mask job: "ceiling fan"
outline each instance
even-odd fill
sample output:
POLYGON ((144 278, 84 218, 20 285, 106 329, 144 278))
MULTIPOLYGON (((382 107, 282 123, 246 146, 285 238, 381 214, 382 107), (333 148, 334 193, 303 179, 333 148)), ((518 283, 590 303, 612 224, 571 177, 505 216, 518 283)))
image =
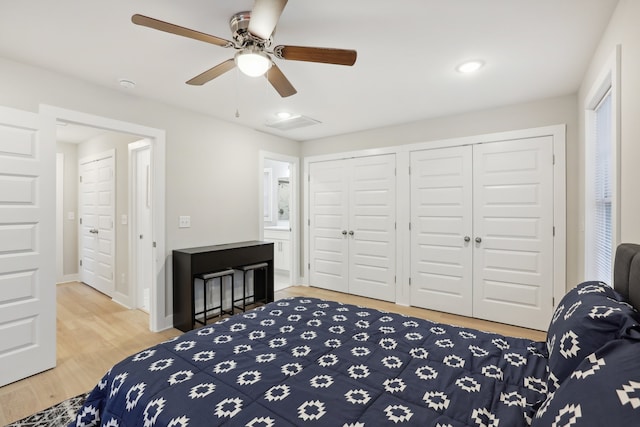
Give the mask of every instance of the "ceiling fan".
POLYGON ((271 55, 279 59, 333 64, 350 66, 355 63, 358 53, 354 50, 299 46, 279 45, 271 49, 271 45, 275 28, 288 0, 256 0, 252 11, 238 12, 230 20, 232 41, 142 15, 134 14, 131 21, 135 24, 209 43, 226 48, 232 48, 236 50, 235 56, 205 71, 185 83, 192 85, 202 85, 230 70, 237 66, 244 73, 254 77, 265 75, 268 81, 283 98, 297 93, 295 89, 272 59, 271 55))

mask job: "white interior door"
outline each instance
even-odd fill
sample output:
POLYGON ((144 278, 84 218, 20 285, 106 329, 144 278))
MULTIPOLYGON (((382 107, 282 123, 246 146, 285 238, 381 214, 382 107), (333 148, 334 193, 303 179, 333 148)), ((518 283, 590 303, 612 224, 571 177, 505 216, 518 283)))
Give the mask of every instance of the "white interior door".
POLYGON ((473 272, 472 266, 473 246, 469 240, 472 235, 472 151, 471 146, 456 147, 412 152, 410 156, 411 172, 411 305, 468 316, 472 316, 473 272))
POLYGON ((81 223, 80 228, 80 250, 81 260, 80 273, 81 281, 93 287, 112 298, 114 290, 114 267, 115 245, 114 220, 115 210, 115 157, 113 151, 93 157, 80 160, 80 173, 79 198, 81 223))
POLYGON ((340 292, 348 292, 348 275, 349 271, 348 252, 348 184, 346 163, 340 159, 335 161, 315 162, 310 164, 309 198, 310 274, 310 285, 340 292))
POLYGON ((389 301, 395 301, 395 285, 396 265, 395 261, 396 239, 396 195, 395 154, 356 158, 347 160, 349 176, 349 223, 348 236, 349 244, 349 293, 389 301))
POLYGON ((553 278, 553 143, 550 136, 484 144, 474 146, 474 238, 479 240, 474 241, 474 316, 490 320, 543 330, 547 328, 552 312, 553 278))
POLYGON ((135 228, 134 245, 135 256, 134 260, 136 280, 137 306, 147 312, 150 310, 150 296, 152 277, 152 267, 153 263, 152 252, 153 240, 152 236, 151 169, 151 147, 147 143, 143 148, 137 149, 133 152, 134 170, 134 201, 135 207, 133 220, 135 228))
POLYGON ((56 213, 55 208, 56 181, 55 166, 55 123, 36 114, 0 107, 0 386, 25 378, 55 366, 56 351, 55 224, 56 213))

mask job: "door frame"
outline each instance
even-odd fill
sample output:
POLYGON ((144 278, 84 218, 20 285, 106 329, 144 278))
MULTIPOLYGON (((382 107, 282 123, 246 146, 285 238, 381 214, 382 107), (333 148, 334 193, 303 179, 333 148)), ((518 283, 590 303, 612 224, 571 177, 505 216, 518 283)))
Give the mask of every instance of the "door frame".
POLYGON ((543 136, 552 136, 553 142, 554 205, 553 210, 555 233, 554 239, 553 286, 554 306, 558 304, 566 292, 566 124, 557 124, 548 126, 446 139, 419 142, 380 148, 304 157, 302 177, 304 187, 303 192, 304 250, 301 283, 308 285, 309 249, 309 163, 313 162, 392 153, 396 153, 397 181, 397 213, 404 213, 396 216, 397 224, 397 282, 396 303, 402 305, 410 305, 410 223, 409 219, 410 205, 410 152, 412 151, 508 140, 529 138, 543 136))
POLYGON ((300 268, 300 248, 299 243, 300 239, 299 224, 300 219, 299 210, 299 192, 300 158, 292 156, 261 150, 259 152, 258 179, 258 220, 259 240, 264 240, 264 214, 263 210, 264 202, 264 161, 267 159, 289 163, 291 167, 290 174, 290 219, 289 219, 291 231, 290 236, 292 258, 291 260, 290 283, 293 285, 300 282, 301 273, 300 268))
MULTIPOLYGON (((56 120, 65 121, 139 136, 150 140, 152 145, 152 162, 153 214, 153 240, 156 244, 153 257, 154 261, 154 271, 151 288, 151 310, 149 314, 150 330, 156 332, 172 327, 173 323, 173 315, 167 315, 166 308, 166 294, 165 261, 167 257, 165 246, 166 237, 165 220, 165 197, 166 177, 165 173, 166 161, 166 133, 164 129, 153 128, 137 124, 44 104, 40 104, 39 113, 44 116, 56 120)), ((50 142, 55 147, 55 133, 50 142)))
POLYGON ((65 170, 64 165, 64 153, 56 153, 56 252, 56 283, 61 283, 64 279, 64 262, 63 258, 64 248, 63 236, 64 220, 64 174, 65 170))
MULTIPOLYGON (((137 189, 137 161, 134 160, 139 152, 146 150, 150 150, 150 156, 153 160, 153 145, 147 137, 138 141, 134 142, 128 144, 128 201, 129 257, 128 274, 130 283, 132 287, 130 294, 131 307, 136 308, 141 308, 141 302, 139 297, 140 285, 138 279, 140 272, 140 263, 138 259, 139 239, 137 238, 138 232, 138 216, 137 199, 139 196, 137 189)), ((149 181, 150 190, 148 196, 150 199, 151 216, 154 217, 153 190, 151 183, 149 181)), ((151 160, 149 175, 152 176, 154 167, 153 163, 151 160)))
MULTIPOLYGON (((115 196, 111 202, 110 212, 112 219, 112 232, 113 230, 112 245, 111 286, 111 295, 104 293, 116 301, 120 301, 123 296, 116 291, 116 261, 117 257, 116 206, 116 199, 115 196)), ((89 155, 78 159, 78 175, 81 176, 82 165, 101 160, 111 159, 113 163, 113 174, 111 178, 111 185, 114 196, 116 192, 117 163, 116 165, 116 152, 114 148, 109 150, 89 155)), ((83 236, 82 231, 83 225, 78 221, 77 225, 78 229, 78 256, 81 260, 84 253, 82 244, 83 236)), ((77 210, 79 219, 83 218, 84 211, 80 202, 80 197, 78 197, 78 203, 77 210)), ((78 278, 81 282, 84 279, 82 271, 82 266, 79 265, 78 278)), ((80 186, 83 182, 79 182, 78 193, 80 193, 80 186)), ((86 283, 90 286, 96 288, 91 284, 86 283)))

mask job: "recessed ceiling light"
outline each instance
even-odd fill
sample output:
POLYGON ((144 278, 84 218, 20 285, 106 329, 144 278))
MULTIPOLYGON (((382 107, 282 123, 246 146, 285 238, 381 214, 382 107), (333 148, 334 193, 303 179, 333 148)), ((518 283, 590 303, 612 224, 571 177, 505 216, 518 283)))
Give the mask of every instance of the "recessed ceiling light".
POLYGON ((126 89, 131 89, 135 88, 136 84, 136 83, 130 80, 126 79, 119 79, 118 81, 121 87, 125 88, 126 89))
POLYGON ((468 61, 461 64, 457 67, 456 68, 457 71, 461 73, 472 73, 480 69, 484 64, 484 62, 479 60, 475 60, 471 61, 468 61))
POLYGON ((276 113, 276 116, 281 119, 287 119, 291 117, 292 115, 291 113, 282 111, 284 112, 280 112, 276 113))

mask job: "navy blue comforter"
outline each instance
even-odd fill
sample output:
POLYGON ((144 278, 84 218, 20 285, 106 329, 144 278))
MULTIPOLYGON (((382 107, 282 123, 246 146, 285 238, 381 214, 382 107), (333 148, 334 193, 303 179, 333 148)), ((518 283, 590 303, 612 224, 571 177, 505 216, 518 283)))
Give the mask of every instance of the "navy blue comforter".
POLYGON ((254 310, 190 332, 129 357, 113 367, 93 390, 72 426, 267 426, 342 426, 353 427, 392 425, 441 426, 527 426, 547 395, 547 362, 545 344, 452 326, 366 308, 309 298, 296 298, 277 301, 254 310))

